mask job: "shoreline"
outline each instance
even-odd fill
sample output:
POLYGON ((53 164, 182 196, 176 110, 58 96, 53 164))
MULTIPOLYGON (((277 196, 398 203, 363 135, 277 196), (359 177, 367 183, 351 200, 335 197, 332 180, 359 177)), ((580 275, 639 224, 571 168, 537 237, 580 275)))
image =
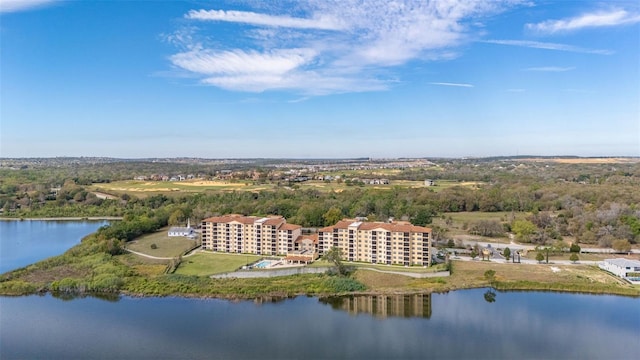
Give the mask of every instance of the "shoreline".
POLYGON ((20 218, 0 217, 0 221, 118 221, 123 220, 123 217, 98 216, 97 216, 93 216, 89 217, 59 217, 41 218, 43 217, 35 218, 20 218))
POLYGON ((457 291, 477 289, 490 289, 500 292, 532 292, 559 293, 583 295, 619 296, 639 299, 640 295, 621 292, 600 292, 587 289, 575 289, 546 287, 542 284, 538 287, 505 287, 500 284, 473 285, 462 287, 453 287, 449 288, 412 290, 407 289, 383 290, 370 290, 347 292, 309 293, 302 292, 290 293, 283 291, 268 292, 261 294, 250 295, 242 294, 207 294, 187 293, 157 294, 137 293, 124 291, 116 292, 77 292, 71 291, 67 292, 48 290, 36 290, 35 292, 15 294, 0 293, 0 297, 40 296, 45 295, 57 296, 66 295, 79 298, 108 296, 109 297, 125 297, 137 299, 150 298, 174 298, 208 300, 241 301, 247 301, 270 298, 291 299, 298 297, 314 297, 319 298, 357 296, 395 296, 430 294, 443 294, 453 291, 457 291))

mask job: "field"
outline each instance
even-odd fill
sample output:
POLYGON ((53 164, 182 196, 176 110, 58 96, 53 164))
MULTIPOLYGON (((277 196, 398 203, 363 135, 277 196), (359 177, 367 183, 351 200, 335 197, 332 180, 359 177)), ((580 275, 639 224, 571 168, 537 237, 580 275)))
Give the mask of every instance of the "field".
MULTIPOLYGON (((637 256, 629 256, 621 254, 601 254, 583 253, 579 253, 579 261, 600 261, 614 257, 619 258, 637 259, 637 256)), ((572 255, 569 253, 564 253, 562 254, 549 254, 549 261, 550 263, 556 260, 571 260, 568 258, 572 255)), ((537 252, 533 250, 527 252, 525 256, 521 258, 526 258, 531 260, 535 260, 537 252)), ((546 256, 544 252, 542 254, 546 256)))
POLYGON ((205 276, 227 272, 234 271, 247 264, 259 260, 262 256, 239 254, 221 254, 215 253, 199 252, 199 253, 184 259, 176 271, 175 274, 205 276))
POLYGON ((510 264, 492 262, 454 261, 452 275, 448 277, 438 278, 415 279, 400 275, 387 274, 363 270, 356 271, 355 277, 373 291, 387 292, 392 291, 445 291, 458 289, 491 286, 483 274, 490 269, 495 271, 495 277, 494 288, 506 290, 510 289, 527 290, 557 290, 598 293, 614 293, 640 296, 640 286, 631 285, 616 277, 593 266, 587 265, 544 265, 510 264), (560 271, 552 271, 552 267, 560 271))
POLYGON ((134 251, 157 257, 175 257, 180 255, 185 251, 190 249, 195 245, 195 241, 184 237, 169 237, 167 234, 168 228, 164 228, 159 231, 151 234, 144 235, 134 240, 127 243, 126 247, 134 251), (151 244, 156 244, 156 249, 151 248, 151 244))
POLYGON ((459 212, 457 213, 445 213, 441 216, 433 219, 433 225, 448 229, 447 236, 456 239, 496 242, 509 243, 508 237, 497 237, 493 238, 476 235, 469 235, 467 229, 473 226, 474 223, 483 220, 494 220, 500 222, 510 222, 515 219, 516 220, 527 218, 528 213, 496 212, 459 212))
MULTIPOLYGON (((142 198, 156 194, 175 195, 190 193, 229 191, 252 191, 273 190, 279 188, 285 188, 314 189, 325 192, 341 192, 358 186, 349 186, 344 182, 326 182, 317 180, 295 183, 290 187, 271 183, 259 184, 249 180, 226 181, 220 180, 194 180, 169 182, 165 181, 143 181, 127 180, 93 185, 90 189, 94 192, 119 196, 123 194, 134 195, 142 198)), ((363 188, 384 189, 391 189, 395 187, 410 188, 421 188, 425 186, 423 181, 391 180, 389 185, 364 185, 363 188)), ((443 180, 437 180, 435 186, 428 187, 433 191, 438 192, 454 186, 459 186, 476 188, 483 183, 477 182, 462 182, 443 180)))
MULTIPOLYGON (((368 263, 346 262, 342 262, 346 266, 352 266, 356 268, 370 268, 382 271, 407 272, 412 273, 430 273, 442 271, 446 271, 446 266, 443 264, 433 266, 428 268, 420 266, 415 266, 407 267, 399 265, 394 265, 374 264, 368 263)), ((333 264, 325 260, 319 259, 308 266, 311 267, 324 267, 333 266, 333 264)))
POLYGON ((602 158, 531 158, 523 159, 520 161, 539 162, 551 162, 567 164, 609 164, 636 163, 640 161, 640 159, 636 158, 626 158, 604 157, 602 158))

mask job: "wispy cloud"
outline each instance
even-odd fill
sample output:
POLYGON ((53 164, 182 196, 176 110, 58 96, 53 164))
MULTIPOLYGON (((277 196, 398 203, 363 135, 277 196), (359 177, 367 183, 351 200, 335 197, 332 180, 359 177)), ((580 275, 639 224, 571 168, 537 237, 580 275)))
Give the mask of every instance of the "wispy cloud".
POLYGON ((270 15, 244 11, 205 10, 191 10, 184 16, 188 19, 198 20, 221 21, 243 23, 260 26, 281 27, 304 29, 312 29, 335 30, 343 29, 344 26, 336 19, 331 17, 321 17, 312 19, 302 18, 297 18, 286 16, 274 16, 270 15))
POLYGON ((0 13, 7 13, 12 12, 25 11, 40 7, 45 5, 49 3, 53 3, 53 0, 0 0, 0 13))
POLYGON ((443 86, 460 87, 473 88, 474 86, 475 85, 464 83, 459 83, 441 82, 431 82, 428 84, 435 85, 443 86))
POLYGON ((538 23, 532 24, 530 23, 525 25, 527 29, 537 32, 552 34, 557 32, 572 31, 586 28, 609 27, 636 23, 640 22, 640 14, 636 13, 630 13, 625 10, 618 9, 616 10, 602 11, 584 14, 576 17, 558 20, 548 20, 538 23))
POLYGON ((525 71, 546 72, 563 72, 570 71, 575 69, 575 67, 566 67, 550 66, 546 66, 544 67, 533 67, 522 69, 525 71))
POLYGON ((610 50, 598 49, 594 49, 584 48, 566 44, 553 43, 547 42, 543 42, 524 40, 486 40, 485 43, 514 46, 551 50, 573 52, 593 54, 604 55, 610 55, 614 53, 614 52, 610 50))
POLYGON ((250 11, 224 10, 191 10, 184 15, 190 23, 206 22, 214 25, 221 22, 236 24, 225 31, 233 31, 234 45, 222 36, 216 36, 214 41, 200 41, 197 34, 185 32, 165 37, 170 41, 179 41, 180 52, 168 57, 175 68, 199 75, 202 83, 230 90, 254 92, 273 90, 291 90, 305 96, 332 93, 386 90, 398 81, 393 70, 411 61, 427 61, 449 59, 457 54, 456 47, 469 41, 484 17, 498 13, 523 1, 517 0, 483 0, 421 1, 405 0, 390 2, 386 0, 307 0, 295 2, 295 6, 285 2, 275 2, 250 11))

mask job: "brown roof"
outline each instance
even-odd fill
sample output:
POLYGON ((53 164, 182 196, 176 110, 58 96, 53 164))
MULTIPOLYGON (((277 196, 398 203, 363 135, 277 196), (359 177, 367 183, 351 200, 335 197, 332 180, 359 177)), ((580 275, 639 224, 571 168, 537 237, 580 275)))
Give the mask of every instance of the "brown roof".
POLYGON ((274 226, 280 225, 281 223, 285 222, 285 219, 283 217, 279 216, 278 217, 274 217, 270 218, 263 223, 263 225, 274 226))
POLYGON ((335 225, 322 228, 318 231, 325 232, 330 232, 334 230, 332 229, 346 229, 353 223, 357 221, 353 219, 344 219, 342 220, 341 220, 337 223, 335 225))
POLYGON ((301 229, 302 227, 303 226, 293 224, 285 223, 278 229, 281 230, 292 230, 301 229))
POLYGON ((364 222, 359 228, 359 230, 372 230, 380 228, 390 231, 392 231, 389 225, 392 225, 388 223, 376 222, 364 222))
POLYGON ((311 240, 313 244, 318 244, 318 235, 316 234, 312 234, 308 235, 302 235, 298 236, 294 242, 296 243, 300 243, 301 241, 305 239, 309 239, 311 240))

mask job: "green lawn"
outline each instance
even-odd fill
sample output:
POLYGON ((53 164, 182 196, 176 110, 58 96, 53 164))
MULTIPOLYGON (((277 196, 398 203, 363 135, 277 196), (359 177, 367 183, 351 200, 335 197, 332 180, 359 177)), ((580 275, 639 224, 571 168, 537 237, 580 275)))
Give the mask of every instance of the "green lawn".
MULTIPOLYGON (((421 266, 416 266, 406 267, 399 265, 389 265, 377 264, 354 262, 342 262, 346 266, 353 266, 357 268, 372 268, 383 271, 411 272, 416 273, 426 273, 442 271, 446 271, 446 266, 443 264, 425 268, 421 266)), ((309 267, 322 267, 333 266, 333 263, 330 263, 324 260, 320 259, 309 265, 309 267)))
POLYGON ((131 250, 158 257, 173 257, 178 256, 195 245, 195 240, 190 239, 183 237, 169 237, 167 234, 168 228, 164 228, 159 231, 151 234, 147 234, 140 237, 127 243, 126 247, 131 250), (157 248, 153 250, 150 246, 155 243, 157 248))
POLYGON ((183 259, 182 263, 175 272, 177 274, 188 275, 207 276, 209 275, 234 271, 247 264, 259 260, 262 256, 239 254, 240 255, 201 252, 194 255, 183 259))

